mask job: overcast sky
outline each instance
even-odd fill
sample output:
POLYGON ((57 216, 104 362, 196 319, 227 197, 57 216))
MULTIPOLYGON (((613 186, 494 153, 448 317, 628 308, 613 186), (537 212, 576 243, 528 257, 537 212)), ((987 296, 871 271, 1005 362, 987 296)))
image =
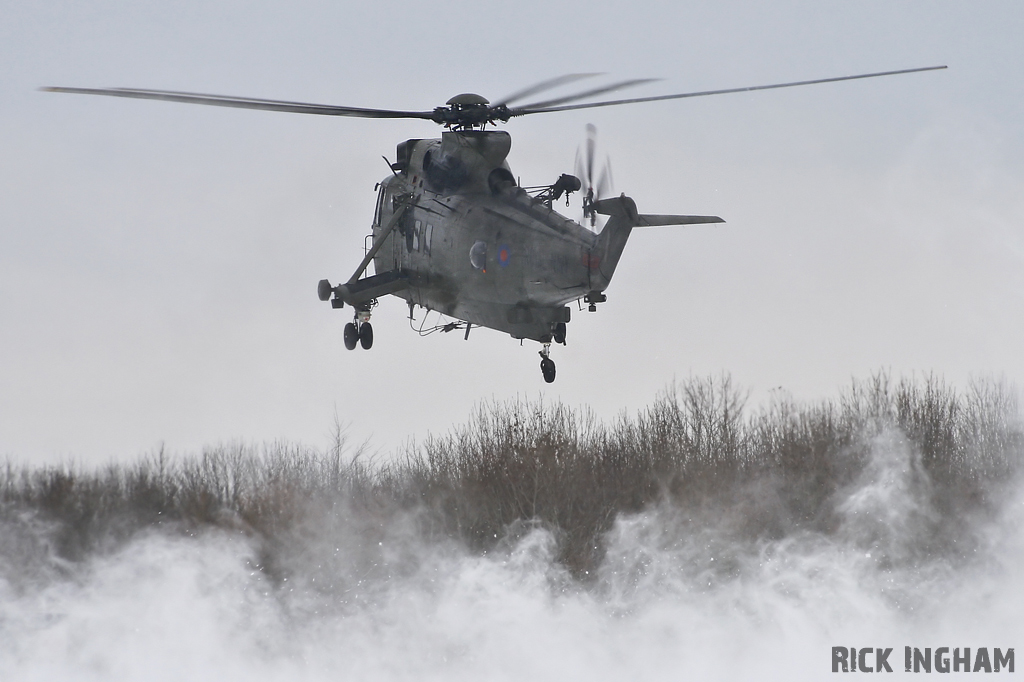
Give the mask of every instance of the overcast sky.
POLYGON ((0 455, 29 462, 126 460, 161 447, 182 454, 230 440, 326 443, 336 415, 353 437, 383 452, 462 422, 479 401, 525 397, 591 406, 602 418, 642 408, 675 378, 728 372, 761 405, 778 386, 804 401, 834 396, 851 379, 888 367, 896 376, 934 372, 961 386, 973 375, 1024 380, 1024 5, 1019 2, 578 2, 358 2, 121 1, 28 3, 0 0, 0 455), (615 182, 644 212, 717 214, 728 223, 635 232, 598 314, 574 311, 566 347, 555 347, 558 381, 546 386, 539 372, 537 346, 488 330, 421 338, 408 327, 404 302, 389 297, 374 311, 375 348, 346 352, 341 329, 351 316, 316 300, 316 282, 347 278, 360 258, 374 208, 374 184, 388 173, 383 160, 405 138, 437 136, 429 122, 345 119, 44 93, 39 86, 146 87, 384 108, 429 109, 466 90, 493 99, 554 75, 584 71, 664 79, 633 91, 639 96, 844 75, 948 63, 947 71, 797 89, 536 116, 511 122, 511 170, 530 186, 570 171, 587 122, 598 126, 600 148, 612 158, 615 182))

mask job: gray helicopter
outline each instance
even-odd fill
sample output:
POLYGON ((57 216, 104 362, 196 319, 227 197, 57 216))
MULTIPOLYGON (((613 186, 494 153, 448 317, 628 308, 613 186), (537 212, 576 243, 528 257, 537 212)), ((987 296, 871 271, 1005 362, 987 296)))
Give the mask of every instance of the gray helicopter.
POLYGON ((543 379, 553 383, 557 369, 550 355, 552 343, 565 344, 572 302, 583 302, 592 313, 602 302, 626 243, 634 227, 723 223, 718 216, 640 214, 631 197, 603 197, 610 184, 606 174, 594 179, 594 128, 588 125, 588 138, 574 175, 563 174, 551 185, 522 188, 506 162, 512 139, 507 132, 488 128, 524 115, 801 86, 942 69, 946 66, 926 67, 786 83, 584 103, 577 102, 650 81, 632 79, 519 106, 510 106, 515 102, 597 74, 569 74, 534 84, 492 104, 479 94, 461 94, 430 111, 396 111, 167 91, 120 88, 105 89, 50 87, 44 91, 112 96, 297 113, 372 118, 408 118, 428 120, 444 126, 440 139, 409 139, 398 144, 390 175, 380 182, 372 229, 372 242, 349 280, 338 285, 320 279, 317 295, 337 309, 351 307, 354 319, 344 326, 344 342, 347 349, 371 348, 374 339, 370 318, 378 298, 391 293, 407 301, 411 320, 416 305, 454 320, 426 331, 464 329, 467 340, 472 327, 485 327, 539 342, 543 379), (571 220, 553 209, 556 201, 575 192, 582 193, 582 220, 571 220), (606 220, 601 231, 595 231, 599 215, 606 220), (375 274, 366 274, 372 260, 375 274))

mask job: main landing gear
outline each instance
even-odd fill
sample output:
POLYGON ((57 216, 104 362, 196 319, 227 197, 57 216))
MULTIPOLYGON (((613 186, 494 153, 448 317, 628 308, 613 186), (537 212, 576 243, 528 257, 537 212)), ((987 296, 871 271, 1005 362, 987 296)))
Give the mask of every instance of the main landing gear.
POLYGON ((357 310, 355 314, 353 322, 347 323, 344 329, 344 341, 345 347, 349 350, 354 350, 357 344, 367 350, 371 348, 373 343, 373 330, 369 321, 370 317, 370 310, 357 310))
MULTIPOLYGON (((370 310, 378 304, 376 298, 354 305, 355 312, 353 321, 344 326, 344 345, 349 350, 353 350, 357 345, 361 345, 363 349, 371 349, 373 342, 373 330, 369 321, 371 314, 370 310)), ((326 301, 330 300, 333 308, 337 309, 345 306, 342 296, 338 291, 347 285, 332 286, 328 280, 324 279, 318 282, 318 296, 321 301, 326 301)))
POLYGON ((566 344, 566 325, 563 321, 551 325, 551 335, 542 341, 543 348, 539 353, 541 357, 541 369, 545 382, 551 383, 555 380, 556 372, 555 364, 550 358, 550 350, 552 342, 564 345, 566 344))
POLYGON ((540 366, 545 382, 551 383, 555 380, 556 372, 555 364, 550 358, 550 343, 544 343, 543 348, 539 353, 541 357, 541 361, 540 366))

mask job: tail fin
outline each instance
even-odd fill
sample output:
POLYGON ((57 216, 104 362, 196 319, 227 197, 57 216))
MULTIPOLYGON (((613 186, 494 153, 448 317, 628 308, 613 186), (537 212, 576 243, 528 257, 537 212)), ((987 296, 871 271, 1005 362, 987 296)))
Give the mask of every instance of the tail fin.
POLYGON ((590 264, 590 286, 593 291, 602 291, 607 288, 632 229, 638 222, 639 217, 634 200, 628 197, 623 196, 596 201, 592 208, 599 214, 610 216, 591 251, 590 264))
POLYGON ((591 251, 591 290, 602 291, 608 286, 633 227, 651 227, 655 226, 721 223, 726 221, 716 216, 658 215, 639 214, 632 199, 623 195, 619 197, 601 200, 594 203, 594 210, 600 214, 610 216, 591 251))

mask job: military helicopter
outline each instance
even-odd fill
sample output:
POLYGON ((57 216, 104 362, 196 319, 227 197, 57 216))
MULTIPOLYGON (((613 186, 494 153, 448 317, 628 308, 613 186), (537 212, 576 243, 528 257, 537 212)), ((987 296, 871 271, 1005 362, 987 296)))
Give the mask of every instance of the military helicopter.
POLYGON ((122 97, 331 116, 422 119, 444 126, 440 139, 409 139, 398 143, 390 174, 379 183, 370 244, 349 280, 333 286, 327 278, 318 282, 318 297, 336 309, 351 307, 354 319, 344 326, 345 348, 372 348, 374 333, 369 319, 379 297, 390 294, 406 300, 412 320, 415 305, 455 320, 427 331, 464 329, 467 340, 474 325, 505 332, 517 339, 539 341, 543 379, 553 383, 557 371, 550 355, 552 343, 565 344, 571 302, 583 302, 593 313, 602 302, 626 243, 634 227, 722 223, 719 216, 641 214, 629 196, 604 197, 609 182, 594 178, 593 133, 589 137, 576 175, 562 174, 551 185, 522 188, 506 162, 512 139, 506 131, 492 129, 498 124, 528 115, 819 84, 944 69, 927 67, 746 87, 580 103, 586 100, 651 81, 636 78, 514 107, 514 103, 598 74, 566 74, 537 83, 491 103, 479 94, 460 94, 429 111, 400 111, 144 89, 48 87, 44 91, 122 97), (554 210, 555 201, 574 192, 582 192, 583 220, 575 221, 554 210), (598 215, 607 218, 601 231, 594 231, 598 215), (375 274, 366 274, 372 261, 375 274))

